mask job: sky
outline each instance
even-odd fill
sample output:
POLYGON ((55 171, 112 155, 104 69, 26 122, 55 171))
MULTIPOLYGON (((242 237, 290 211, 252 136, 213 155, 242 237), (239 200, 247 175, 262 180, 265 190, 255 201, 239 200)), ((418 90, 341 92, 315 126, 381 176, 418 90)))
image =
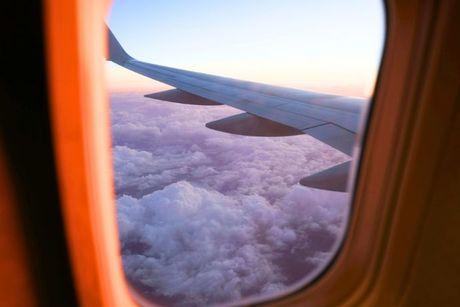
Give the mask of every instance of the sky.
MULTIPOLYGON (((107 62, 106 67, 111 107, 112 150, 115 178, 116 204, 123 265, 128 280, 149 299, 166 306, 201 306, 219 303, 238 302, 241 298, 279 293, 303 285, 329 263, 344 233, 349 211, 349 194, 308 188, 298 184, 300 179, 351 159, 346 155, 307 135, 283 137, 252 137, 228 134, 206 128, 205 123, 231 116, 242 112, 228 106, 200 106, 179 104, 151 99, 143 96, 169 87, 107 62)), ((354 96, 367 97, 371 94, 379 63, 384 36, 382 4, 378 1, 237 0, 229 1, 180 0, 172 1, 125 0, 115 2, 109 17, 109 25, 128 53, 141 60, 162 65, 282 86, 354 96)))
MULTIPOLYGON (((345 1, 339 0, 320 1, 292 0, 270 0, 258 1, 236 0, 231 1, 189 0, 119 0, 114 2, 108 17, 108 24, 128 53, 141 60, 157 64, 242 79, 301 89, 335 93, 350 96, 368 97, 372 92, 379 64, 384 38, 384 21, 383 6, 380 1, 358 0, 345 1)), ((140 89, 162 89, 167 87, 156 82, 127 71, 109 62, 109 88, 113 91, 140 89)))

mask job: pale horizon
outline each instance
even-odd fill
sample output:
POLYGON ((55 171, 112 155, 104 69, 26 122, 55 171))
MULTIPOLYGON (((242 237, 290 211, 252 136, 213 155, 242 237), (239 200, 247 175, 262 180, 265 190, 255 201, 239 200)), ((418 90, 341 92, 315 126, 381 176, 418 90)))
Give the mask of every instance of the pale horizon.
MULTIPOLYGON (((240 0, 229 3, 202 0, 198 1, 133 1, 115 2, 109 17, 109 25, 127 52, 137 59, 155 64, 239 79, 304 90, 367 98, 372 95, 380 61, 384 32, 383 5, 378 2, 351 1, 345 4, 338 1, 332 1, 326 4, 312 3, 307 1, 289 0, 282 3, 270 0, 262 4, 250 3, 240 0)), ((106 66, 108 90, 112 92, 139 91, 158 91, 171 88, 110 63, 106 66)))

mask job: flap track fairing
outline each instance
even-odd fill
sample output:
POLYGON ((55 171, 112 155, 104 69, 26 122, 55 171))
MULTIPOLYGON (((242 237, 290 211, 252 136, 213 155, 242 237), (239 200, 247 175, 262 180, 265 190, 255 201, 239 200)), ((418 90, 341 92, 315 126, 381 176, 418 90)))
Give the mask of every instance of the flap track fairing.
POLYGON ((222 105, 216 102, 187 92, 182 90, 176 89, 171 89, 173 90, 168 90, 156 93, 149 94, 144 96, 146 97, 159 100, 172 102, 184 104, 195 105, 207 106, 212 105, 222 105))
POLYGON ((240 135, 251 136, 258 136, 271 137, 286 136, 299 135, 304 134, 303 132, 294 128, 254 115, 247 113, 243 113, 228 117, 215 121, 207 123, 206 126, 211 129, 223 132, 240 135))
POLYGON ((301 179, 300 184, 307 187, 311 187, 311 188, 328 190, 340 192, 347 192, 349 174, 351 166, 351 161, 348 161, 307 177, 301 179))

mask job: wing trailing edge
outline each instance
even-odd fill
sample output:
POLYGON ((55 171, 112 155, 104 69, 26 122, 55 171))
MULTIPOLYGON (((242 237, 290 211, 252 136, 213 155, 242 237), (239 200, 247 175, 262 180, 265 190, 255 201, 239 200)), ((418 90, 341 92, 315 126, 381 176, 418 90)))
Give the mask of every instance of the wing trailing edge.
POLYGON ((356 134, 349 131, 341 127, 331 123, 325 123, 313 127, 302 130, 305 134, 307 134, 336 149, 352 157, 356 139, 356 134))

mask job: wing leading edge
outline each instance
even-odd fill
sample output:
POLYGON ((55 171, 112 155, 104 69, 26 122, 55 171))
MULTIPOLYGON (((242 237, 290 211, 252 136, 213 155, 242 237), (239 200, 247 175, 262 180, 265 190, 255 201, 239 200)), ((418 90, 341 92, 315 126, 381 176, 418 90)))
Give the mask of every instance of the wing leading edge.
MULTIPOLYGON (((360 118, 362 111, 366 105, 367 100, 285 88, 258 83, 233 79, 162 66, 139 61, 130 56, 123 48, 109 28, 109 60, 137 73, 172 86, 176 89, 154 94, 145 95, 152 98, 175 102, 202 105, 218 105, 223 104, 231 106, 246 112, 206 124, 209 128, 225 132, 244 135, 261 136, 281 136, 305 133, 351 156, 353 151, 360 118)), ((347 166, 335 167, 315 175, 323 174, 321 186, 317 184, 317 177, 310 181, 308 176, 300 181, 303 185, 338 191, 346 191, 346 184, 348 176, 349 162, 347 166), (332 176, 330 187, 323 176, 332 176)))

